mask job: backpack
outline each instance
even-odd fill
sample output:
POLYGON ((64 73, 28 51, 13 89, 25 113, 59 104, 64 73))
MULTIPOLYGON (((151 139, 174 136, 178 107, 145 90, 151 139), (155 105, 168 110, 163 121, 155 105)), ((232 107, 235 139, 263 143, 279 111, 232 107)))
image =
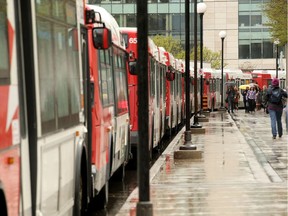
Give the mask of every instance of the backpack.
POLYGON ((282 97, 281 93, 281 89, 279 88, 276 88, 272 89, 270 97, 269 102, 273 104, 280 104, 282 97))

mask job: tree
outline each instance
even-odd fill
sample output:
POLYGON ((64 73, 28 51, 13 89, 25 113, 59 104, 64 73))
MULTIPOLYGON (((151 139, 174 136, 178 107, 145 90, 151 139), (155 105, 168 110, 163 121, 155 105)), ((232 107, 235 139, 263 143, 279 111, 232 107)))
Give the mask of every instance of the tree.
MULTIPOLYGON (((288 71, 288 60, 287 55, 288 55, 287 34, 287 13, 288 15, 287 10, 288 10, 287 5, 287 0, 271 0, 271 1, 264 4, 263 8, 264 14, 268 17, 268 22, 264 24, 272 28, 270 28, 270 29, 272 36, 273 39, 279 39, 280 43, 280 45, 285 45, 286 67, 286 71, 288 71)), ((287 84, 288 77, 288 73, 286 73, 286 82, 287 84)))
MULTIPOLYGON (((208 48, 204 46, 203 49, 203 62, 211 63, 211 68, 220 69, 221 67, 221 52, 214 52, 209 49, 208 48)), ((200 60, 200 46, 198 46, 197 51, 197 60, 200 60)), ((193 50, 190 56, 191 59, 194 59, 194 50, 193 50)), ((227 65, 226 63, 224 66, 224 68, 226 64, 227 65)))
POLYGON ((270 27, 271 34, 274 40, 279 38, 280 44, 281 45, 285 45, 287 42, 287 0, 271 0, 271 1, 264 4, 263 7, 263 11, 265 15, 266 15, 268 19, 267 23, 263 24, 270 27))
POLYGON ((181 41, 173 38, 174 37, 170 36, 157 35, 152 38, 152 39, 156 45, 160 47, 164 47, 166 51, 170 52, 175 58, 183 59, 185 55, 185 52, 181 44, 181 41))
MULTIPOLYGON (((185 59, 185 51, 182 46, 180 41, 175 39, 171 36, 165 36, 157 35, 152 38, 154 42, 157 46, 164 47, 166 51, 170 52, 176 58, 181 59, 185 59)), ((209 63, 211 63, 211 67, 217 69, 221 68, 221 57, 220 52, 214 52, 210 50, 206 47, 204 47, 203 50, 203 61, 209 63)), ((198 46, 197 51, 197 60, 200 60, 200 46, 198 46)), ((194 52, 193 49, 190 55, 190 59, 193 60, 194 58, 194 52)))

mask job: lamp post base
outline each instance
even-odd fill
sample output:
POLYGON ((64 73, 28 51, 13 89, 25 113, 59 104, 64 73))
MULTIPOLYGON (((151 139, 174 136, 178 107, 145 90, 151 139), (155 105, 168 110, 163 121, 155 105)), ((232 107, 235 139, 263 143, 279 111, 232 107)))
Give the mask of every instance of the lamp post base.
POLYGON ((139 201, 137 204, 136 209, 137 207, 137 216, 153 216, 153 206, 152 202, 148 201, 139 201))
POLYGON ((197 113, 194 117, 194 123, 189 127, 192 128, 202 128, 202 125, 199 124, 198 118, 198 114, 197 113))
POLYGON ((203 114, 203 110, 201 109, 197 115, 198 118, 205 118, 207 117, 203 114))
POLYGON ((190 131, 185 131, 184 134, 184 141, 183 145, 178 148, 181 150, 195 150, 197 149, 196 145, 193 145, 191 139, 191 131, 189 130, 190 131))
POLYGON ((179 150, 196 150, 197 148, 195 144, 194 146, 190 140, 191 144, 185 144, 179 147, 179 150))
POLYGON ((192 128, 202 128, 202 125, 201 125, 197 122, 198 123, 194 122, 194 124, 189 127, 192 128))
POLYGON ((226 111, 226 108, 225 107, 221 107, 217 110, 220 111, 226 111))

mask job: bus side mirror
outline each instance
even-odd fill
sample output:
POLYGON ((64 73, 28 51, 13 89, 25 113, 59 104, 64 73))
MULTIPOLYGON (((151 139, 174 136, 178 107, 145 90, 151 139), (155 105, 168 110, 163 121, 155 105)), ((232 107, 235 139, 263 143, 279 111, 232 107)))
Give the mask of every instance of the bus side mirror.
POLYGON ((137 75, 137 62, 135 61, 131 61, 133 62, 129 62, 129 73, 132 75, 137 75))
POLYGON ((108 49, 110 47, 112 43, 112 39, 111 32, 108 28, 104 27, 95 27, 92 32, 93 34, 93 44, 96 49, 108 49))

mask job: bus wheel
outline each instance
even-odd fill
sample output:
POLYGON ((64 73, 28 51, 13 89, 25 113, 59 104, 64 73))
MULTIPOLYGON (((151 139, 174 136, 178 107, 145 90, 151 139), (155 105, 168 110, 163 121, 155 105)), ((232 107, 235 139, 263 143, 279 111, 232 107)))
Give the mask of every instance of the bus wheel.
POLYGON ((93 201, 95 201, 96 208, 99 209, 105 209, 107 205, 108 201, 108 197, 109 185, 108 180, 105 185, 103 187, 99 193, 95 198, 97 198, 93 201))
POLYGON ((72 215, 77 216, 82 216, 86 215, 86 210, 85 197, 87 197, 83 186, 83 181, 82 174, 80 178, 79 176, 79 183, 75 192, 75 197, 74 214, 72 215))

